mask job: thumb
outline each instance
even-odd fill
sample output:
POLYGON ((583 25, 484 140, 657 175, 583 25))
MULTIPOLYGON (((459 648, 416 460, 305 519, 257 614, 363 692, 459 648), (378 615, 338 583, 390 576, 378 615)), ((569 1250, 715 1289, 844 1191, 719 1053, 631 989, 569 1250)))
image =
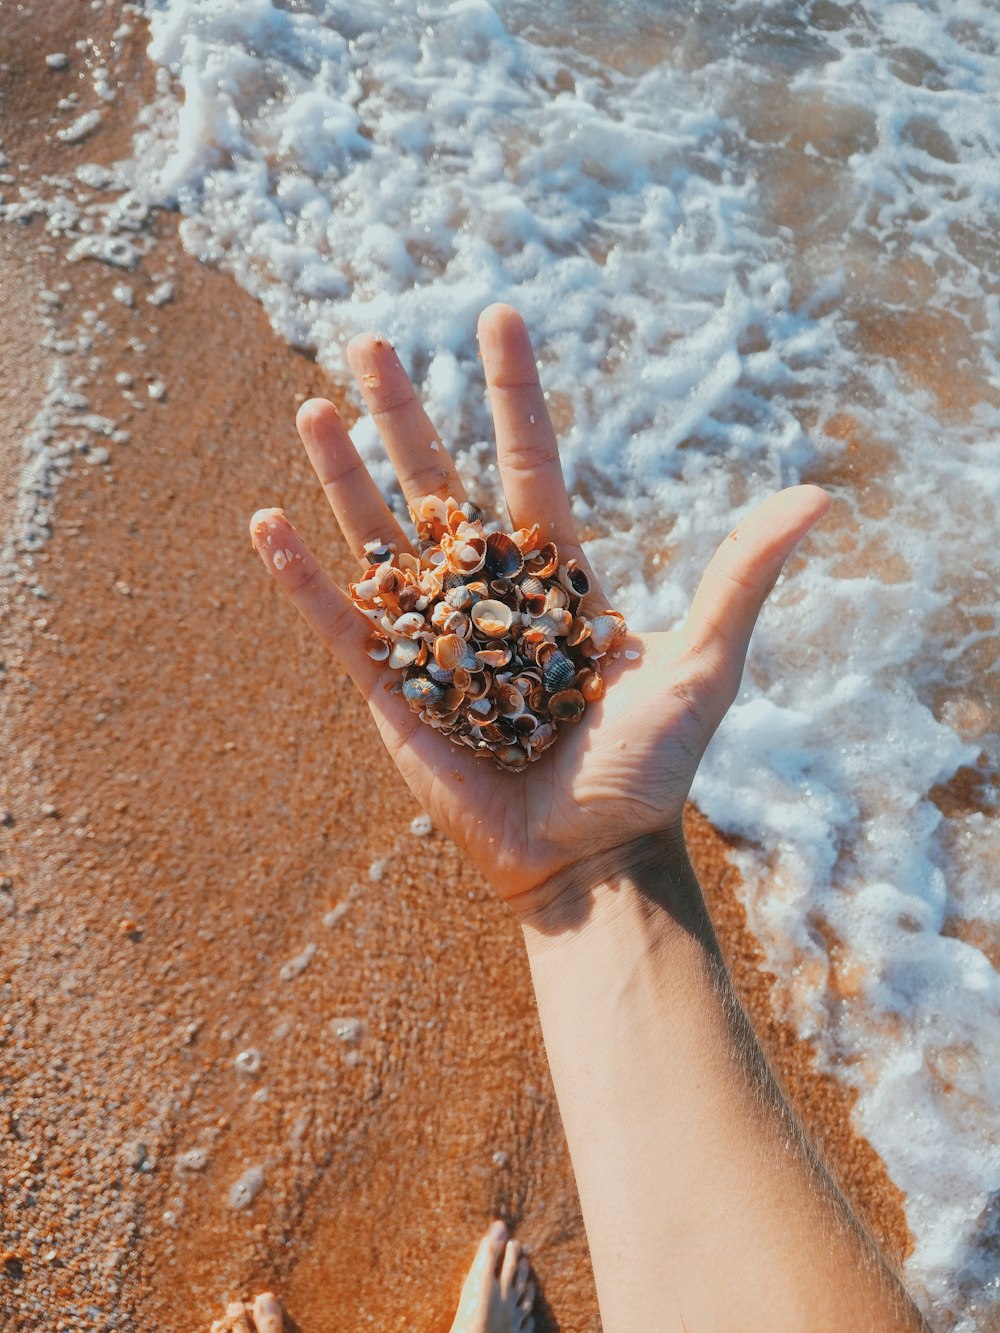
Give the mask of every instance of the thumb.
POLYGON ((716 660, 737 687, 752 632, 763 605, 793 548, 829 508, 830 496, 818 486, 802 485, 783 490, 760 504, 733 530, 716 551, 699 584, 681 635, 693 652, 716 660))

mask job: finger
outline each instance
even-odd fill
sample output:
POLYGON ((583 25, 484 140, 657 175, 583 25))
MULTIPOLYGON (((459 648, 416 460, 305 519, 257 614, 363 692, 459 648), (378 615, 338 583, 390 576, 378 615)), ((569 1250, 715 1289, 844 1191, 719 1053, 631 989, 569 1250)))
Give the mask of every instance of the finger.
POLYGON ((358 611, 348 596, 329 579, 314 556, 279 509, 263 509, 254 514, 250 522, 251 539, 266 568, 330 653, 342 664, 367 699, 379 679, 379 666, 368 657, 365 646, 371 634, 371 622, 358 611))
POLYGON ((829 508, 829 496, 817 486, 806 485, 787 489, 761 503, 732 531, 713 556, 698 587, 682 632, 690 648, 699 653, 717 656, 739 678, 755 622, 792 549, 829 508))
POLYGON ((405 534, 388 509, 349 436, 333 404, 323 399, 312 399, 303 404, 296 417, 296 425, 308 456, 349 546, 356 556, 363 560, 363 549, 366 543, 376 540, 395 544, 398 551, 411 550, 405 534))
POLYGON ((502 303, 489 306, 479 318, 478 335, 495 427, 498 463, 508 509, 514 529, 538 522, 543 540, 555 542, 563 559, 574 557, 584 565, 595 587, 594 574, 578 542, 559 457, 557 441, 538 376, 535 355, 522 317, 511 307, 502 303))
POLYGON ((444 498, 450 495, 461 503, 467 496, 452 462, 415 392, 408 376, 391 344, 373 334, 360 334, 347 347, 347 358, 395 469, 405 496, 411 507, 425 495, 434 494, 444 498))
POLYGON ((507 1300, 513 1289, 517 1273, 518 1266, 521 1255, 520 1243, 512 1239, 507 1244, 505 1250, 499 1278, 501 1296, 503 1300, 507 1300))
POLYGON ((254 1301, 253 1310, 253 1316, 256 1329, 256 1333, 282 1333, 284 1326, 284 1319, 281 1304, 277 1297, 271 1293, 267 1292, 258 1295, 254 1301))

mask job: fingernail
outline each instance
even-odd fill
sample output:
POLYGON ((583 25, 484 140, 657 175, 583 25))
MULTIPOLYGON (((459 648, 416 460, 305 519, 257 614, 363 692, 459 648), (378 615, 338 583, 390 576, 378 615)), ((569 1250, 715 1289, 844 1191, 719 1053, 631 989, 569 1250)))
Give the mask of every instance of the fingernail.
POLYGON ((255 512, 250 520, 251 541, 258 550, 265 546, 273 545, 273 536, 276 526, 276 518, 283 517, 283 509, 272 507, 261 509, 255 512))

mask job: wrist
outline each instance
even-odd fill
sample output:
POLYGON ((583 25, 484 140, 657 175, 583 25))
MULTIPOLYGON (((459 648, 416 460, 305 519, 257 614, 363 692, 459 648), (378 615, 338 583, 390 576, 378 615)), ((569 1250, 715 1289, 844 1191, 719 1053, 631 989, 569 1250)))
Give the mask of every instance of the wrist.
POLYGON ((699 885, 687 855, 680 827, 645 836, 583 858, 563 868, 542 884, 510 901, 519 918, 529 955, 544 952, 560 942, 616 927, 626 918, 684 931, 717 952, 715 937, 699 885))

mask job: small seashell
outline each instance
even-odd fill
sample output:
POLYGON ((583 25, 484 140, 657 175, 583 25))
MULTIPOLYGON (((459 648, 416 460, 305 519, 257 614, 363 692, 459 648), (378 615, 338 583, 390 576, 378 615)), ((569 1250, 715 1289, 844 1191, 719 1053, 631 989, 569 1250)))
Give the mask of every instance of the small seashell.
POLYGON ((505 718, 516 718, 525 711, 525 702, 524 697, 518 689, 511 683, 507 682, 494 688, 493 696, 498 715, 505 718))
POLYGON ((511 724, 516 734, 520 736, 528 736, 534 733, 537 729, 539 725, 538 719, 532 712, 524 711, 512 719, 511 724))
POLYGON ((503 533, 498 532, 490 534, 486 541, 487 546, 485 564, 487 571, 493 575, 505 578, 513 578, 523 570, 524 560, 521 550, 512 538, 503 533))
POLYGON ((446 501, 435 495, 431 494, 422 498, 416 517, 427 522, 446 526, 448 518, 448 509, 446 501))
POLYGON ((427 669, 428 676, 437 683, 442 685, 446 685, 451 683, 453 675, 453 670, 443 668, 434 660, 428 664, 427 669))
POLYGON ((419 575, 421 567, 420 559, 411 552, 404 552, 399 554, 397 561, 398 568, 406 573, 412 574, 415 576, 419 575))
POLYGON ((533 552, 537 549, 540 530, 537 523, 527 528, 521 528, 511 534, 511 538, 523 553, 533 552))
POLYGON ((389 658, 392 648, 391 642, 387 638, 376 634, 369 639, 366 645, 366 651, 369 657, 374 661, 380 662, 385 661, 389 658))
POLYGON ((445 633, 458 635, 462 639, 467 640, 472 636, 472 622, 469 616, 462 612, 452 611, 443 628, 445 633))
POLYGON ((555 727, 552 723, 540 722, 536 729, 529 737, 525 737, 524 744, 529 747, 533 755, 539 754, 553 744, 557 737, 557 732, 555 727))
POLYGON ((424 658, 426 658, 426 645, 413 639, 400 638, 393 643, 387 664, 394 669, 399 669, 412 665, 418 665, 422 649, 424 658))
POLYGON ((527 765, 528 757, 524 749, 516 743, 502 746, 495 751, 495 759, 501 767, 511 771, 519 771, 527 765))
POLYGON ((465 501, 460 505, 460 510, 466 520, 471 523, 482 523, 484 516, 483 511, 475 505, 469 501, 465 501))
POLYGON ((375 578, 370 578, 349 586, 352 597, 363 602, 371 602, 377 595, 379 590, 375 578))
POLYGON ((440 635, 435 641, 433 647, 434 656, 438 666, 446 670, 454 670, 460 666, 466 654, 467 648, 466 641, 459 636, 454 634, 440 635))
POLYGON ((573 620, 569 630, 566 635, 567 646, 573 647, 579 645, 589 636, 591 631, 590 623, 584 616, 577 616, 573 620))
POLYGON ((444 691, 427 676, 417 676, 403 682, 402 693, 408 701, 420 704, 437 704, 443 697, 444 691))
POLYGON ((546 689, 552 694, 556 694, 567 689, 574 679, 577 670, 571 659, 562 652, 558 650, 549 657, 543 672, 543 682, 546 689))
POLYGON ((497 600, 487 599, 477 603, 472 609, 471 615, 474 626, 479 633, 490 638, 500 638, 507 634, 512 626, 514 614, 508 606, 497 600))
POLYGON ((523 595, 520 609, 524 615, 532 617, 542 615, 545 610, 546 599, 544 593, 523 595))
POLYGON ((441 549, 450 569, 454 572, 465 575, 473 573, 482 568, 486 557, 486 540, 480 537, 474 537, 469 541, 444 533, 441 539, 441 549))
POLYGON ((576 681, 576 686, 580 691, 588 704, 596 702, 604 696, 605 690, 605 683, 603 678, 599 673, 589 669, 585 669, 578 674, 576 681))
POLYGON ((526 596, 540 595, 544 596, 546 589, 540 578, 534 575, 529 575, 521 579, 519 587, 526 596))
POLYGON ((547 589, 545 600, 545 610, 548 611, 561 609, 565 609, 569 606, 570 596, 566 589, 561 586, 557 585, 547 589))
POLYGON ((623 618, 612 612, 604 612, 592 620, 589 649, 592 655, 598 656, 615 651, 627 635, 627 627, 623 618))
POLYGON ((414 638, 427 628, 427 623, 422 615, 416 612, 410 612, 400 616, 393 622, 392 627, 393 632, 406 638, 414 638))
POLYGON ((474 699, 469 705, 468 713, 478 724, 491 723, 496 719, 498 712, 495 702, 485 696, 474 699))
POLYGON ((500 668, 509 664, 511 660, 512 654, 510 647, 505 644, 495 648, 478 650, 475 655, 479 662, 492 669, 500 668))
POLYGON ((365 543, 363 549, 365 558, 372 564, 380 564, 391 561, 396 552, 396 548, 393 544, 383 543, 379 538, 365 543))
POLYGON ((414 611, 421 599, 419 591, 416 587, 409 585, 402 588, 398 593, 397 604, 401 613, 406 613, 414 611))
POLYGON ((382 564, 377 567, 372 579, 379 594, 384 595, 396 592, 404 585, 404 576, 401 570, 389 564, 382 564))
POLYGON ((586 706, 583 695, 577 689, 566 689, 550 697, 548 708, 550 716, 561 721, 573 721, 581 716, 586 706))
POLYGON ((541 579, 547 578, 554 574, 558 567, 558 552, 554 543, 548 542, 535 555, 526 561, 525 566, 529 572, 541 579))
POLYGON ((583 598, 589 593, 591 585, 589 577, 577 560, 572 559, 560 567, 558 576, 561 585, 576 597, 583 598))
POLYGON ((470 700, 477 700, 488 694, 492 683, 489 671, 470 671, 468 684, 465 688, 465 697, 470 700))
POLYGON ((459 575, 449 574, 445 581, 446 590, 444 594, 444 600, 453 610, 464 611, 469 609, 473 603, 474 599, 473 593, 459 575), (450 579, 458 579, 458 582, 450 587, 447 586, 450 579))

